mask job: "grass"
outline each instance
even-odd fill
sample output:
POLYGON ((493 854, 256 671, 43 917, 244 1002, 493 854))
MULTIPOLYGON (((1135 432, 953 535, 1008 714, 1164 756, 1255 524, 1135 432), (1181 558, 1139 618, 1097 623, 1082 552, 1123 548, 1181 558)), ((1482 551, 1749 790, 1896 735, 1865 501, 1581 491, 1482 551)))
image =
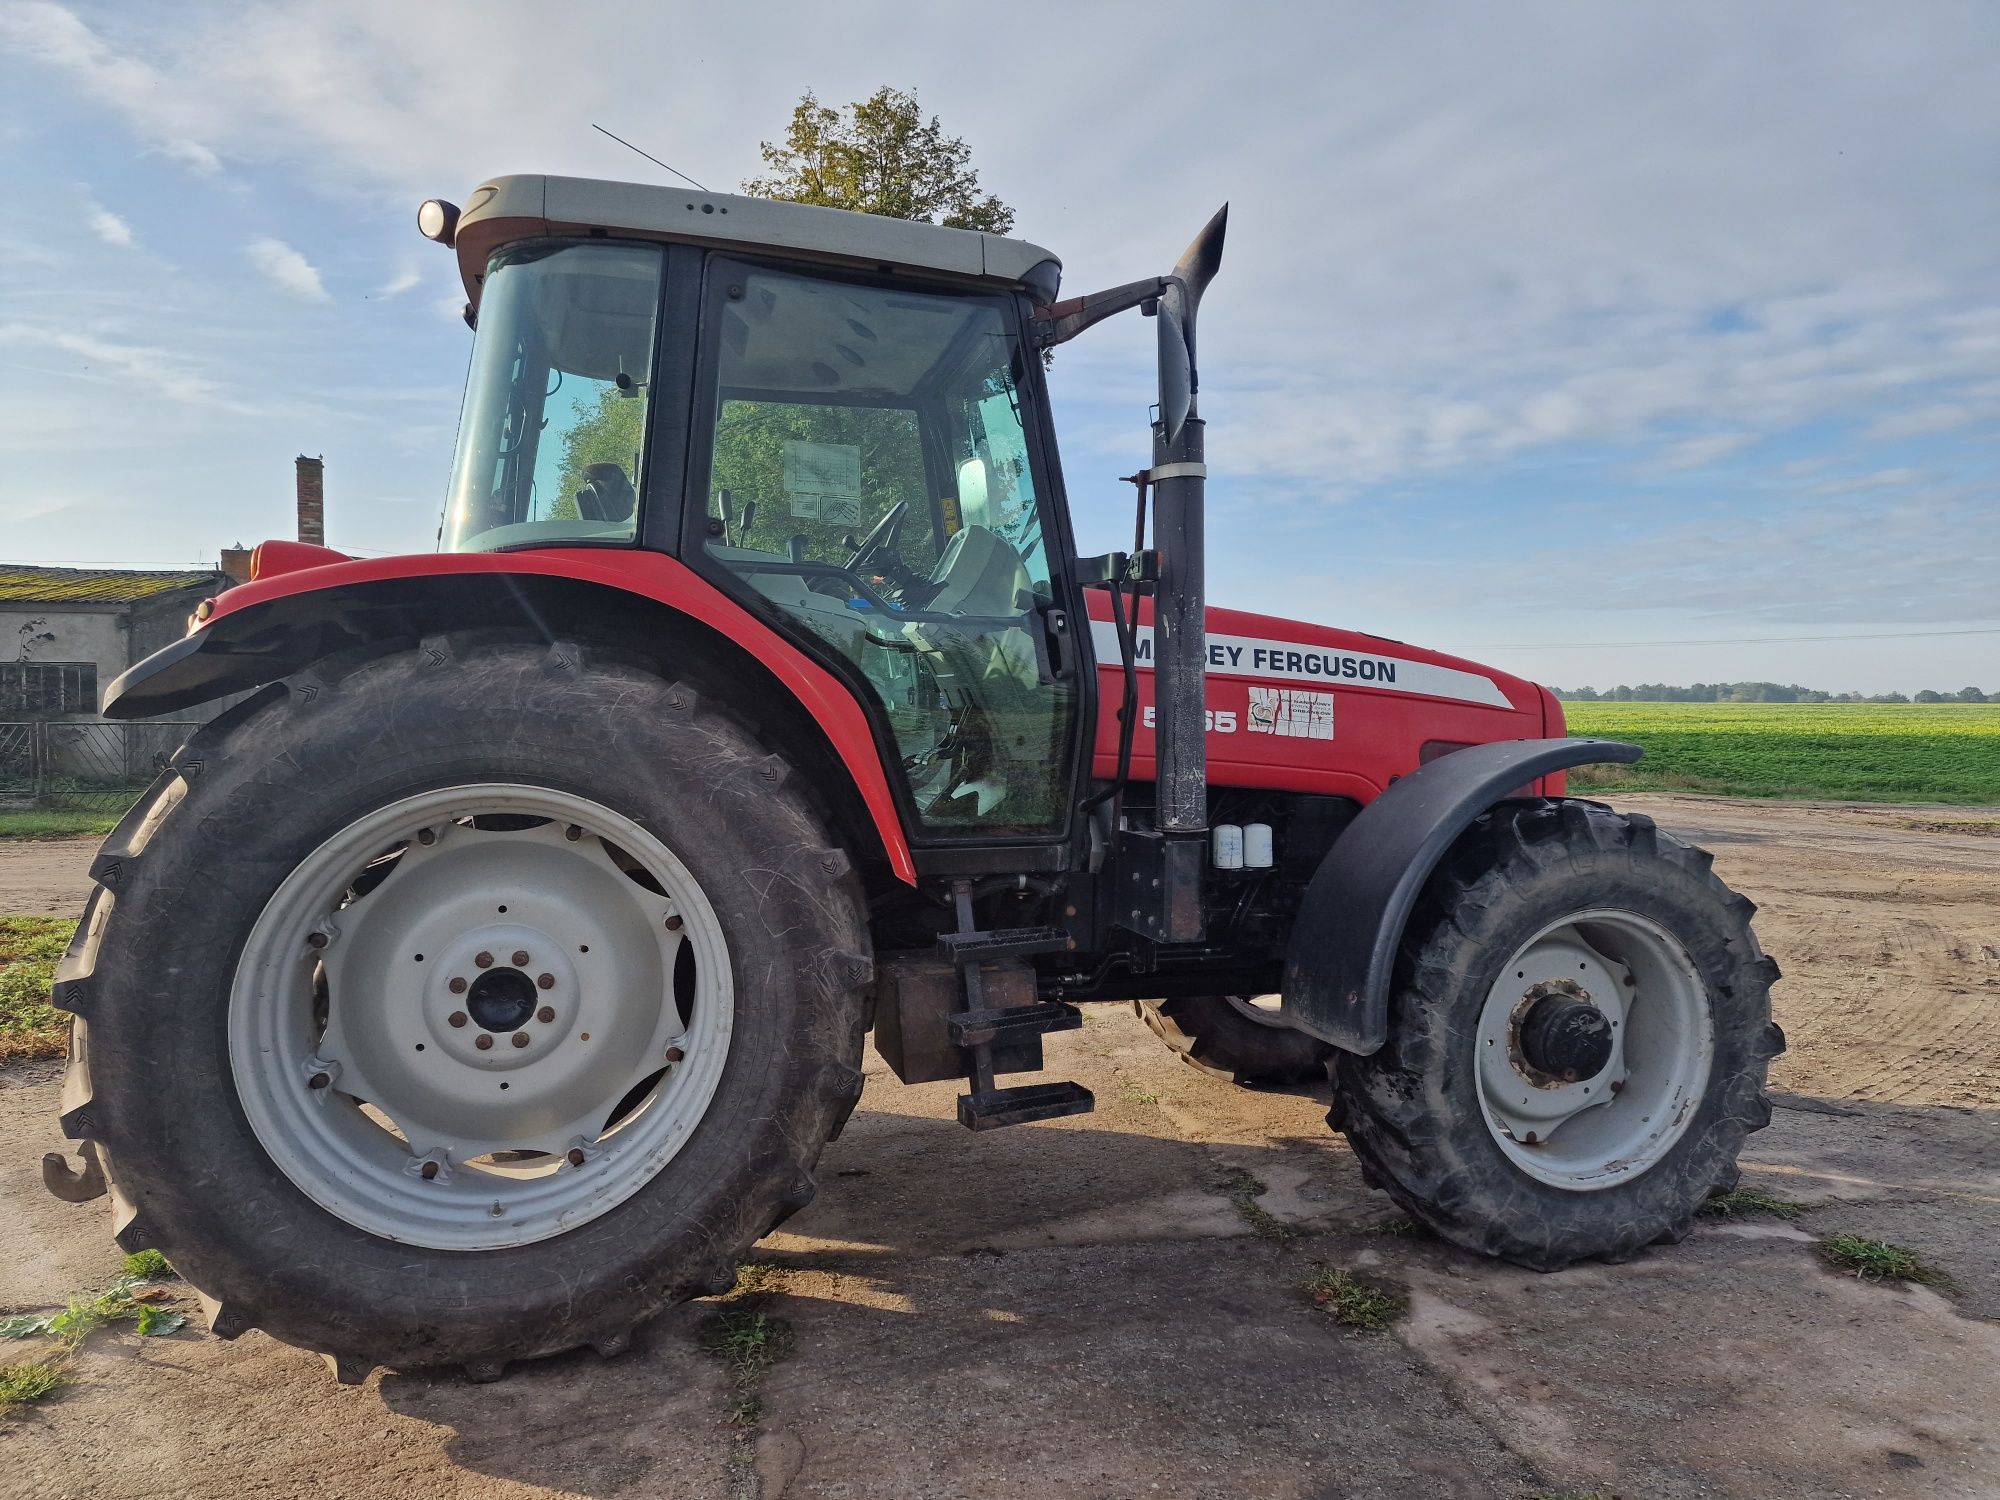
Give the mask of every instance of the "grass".
POLYGON ((1571 735, 1621 739, 1643 746, 1647 756, 1635 766, 1585 766, 1570 773, 1570 786, 1578 793, 1633 791, 1693 791, 1737 796, 1963 804, 2000 804, 2000 704, 1720 704, 1591 702, 1564 704, 1571 735))
POLYGON ((168 1272, 164 1258, 158 1259, 158 1269, 126 1275, 103 1293, 71 1296, 63 1309, 45 1314, 26 1314, 0 1319, 0 1337, 17 1339, 44 1338, 51 1345, 39 1358, 0 1365, 0 1416, 8 1415, 69 1385, 75 1356, 89 1335, 110 1323, 131 1322, 140 1337, 164 1336, 185 1326, 185 1315, 160 1304, 165 1292, 144 1283, 168 1272))
POLYGON ((1736 1218, 1760 1214, 1789 1221, 1794 1220, 1813 1210, 1817 1204, 1784 1198, 1760 1189, 1736 1189, 1710 1197, 1697 1211, 1699 1216, 1717 1218, 1736 1218))
POLYGON ((1363 1226, 1358 1232, 1363 1234, 1393 1238, 1434 1238, 1427 1227, 1408 1217, 1396 1216, 1363 1226))
POLYGON ((105 835, 111 831, 122 814, 115 812, 101 812, 84 809, 0 809, 0 839, 36 840, 105 835))
POLYGON ((67 1018, 48 1004, 56 966, 76 925, 73 919, 35 916, 0 916, 0 1061, 62 1056, 66 1046, 67 1018))
POLYGON ((1128 1084, 1121 1089, 1121 1096, 1126 1102, 1141 1105, 1158 1105, 1162 1100, 1162 1095, 1159 1091, 1128 1084))
POLYGON ((127 1276, 153 1281, 175 1279, 176 1275, 162 1253, 155 1249, 147 1249, 125 1255, 122 1268, 127 1276))
POLYGON ((1408 1299, 1401 1294, 1359 1279, 1343 1268, 1321 1268, 1301 1286, 1311 1303, 1343 1326, 1363 1331, 1382 1331, 1408 1313, 1408 1299))
POLYGON ((1821 1258, 1832 1267, 1866 1281, 1896 1280, 1926 1285, 1941 1290, 1950 1290, 1953 1286, 1950 1278, 1923 1263, 1913 1252, 1890 1243, 1849 1233, 1836 1233, 1823 1236, 1815 1246, 1821 1258))
POLYGON ((1217 1189, 1228 1198, 1253 1237, 1272 1243, 1285 1244, 1297 1238, 1298 1231, 1266 1210, 1257 1200, 1268 1191, 1267 1185, 1246 1170, 1238 1167, 1228 1169, 1217 1181, 1217 1189))
MULTIPOLYGON (((725 1365, 730 1375, 730 1395, 723 1420, 739 1430, 739 1437, 747 1437, 762 1418, 761 1380, 771 1367, 789 1356, 796 1347, 796 1334, 789 1322, 764 1310, 771 1296, 783 1290, 784 1273, 773 1265, 753 1263, 739 1266, 735 1288, 724 1297, 719 1311, 702 1325, 698 1344, 702 1351, 725 1365)), ((739 1450, 729 1461, 731 1495, 755 1495, 754 1468, 747 1450, 739 1450)))
POLYGON ((45 1398, 65 1386, 69 1380, 66 1362, 59 1364, 51 1359, 44 1359, 0 1365, 0 1416, 10 1415, 20 1408, 45 1398))

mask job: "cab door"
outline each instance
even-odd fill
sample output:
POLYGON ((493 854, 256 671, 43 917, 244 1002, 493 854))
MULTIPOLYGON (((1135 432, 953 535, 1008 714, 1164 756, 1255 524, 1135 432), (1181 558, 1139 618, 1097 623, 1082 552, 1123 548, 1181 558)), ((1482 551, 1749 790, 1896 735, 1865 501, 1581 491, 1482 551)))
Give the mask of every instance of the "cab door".
POLYGON ((699 527, 684 555, 839 673, 871 709, 915 842, 1056 838, 1066 833, 1078 776, 1079 674, 1069 639, 1067 584, 1051 567, 1066 545, 1043 483, 1034 430, 1034 359, 1009 298, 875 284, 715 258, 709 264, 688 502, 699 527))

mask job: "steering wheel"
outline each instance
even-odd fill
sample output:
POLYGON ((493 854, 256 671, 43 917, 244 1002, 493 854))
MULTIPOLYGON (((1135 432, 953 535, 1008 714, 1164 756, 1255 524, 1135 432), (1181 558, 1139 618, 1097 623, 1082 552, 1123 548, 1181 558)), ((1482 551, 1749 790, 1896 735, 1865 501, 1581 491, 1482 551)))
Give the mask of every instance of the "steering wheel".
POLYGON ((858 545, 845 565, 846 571, 858 573, 864 568, 873 565, 903 588, 924 581, 892 550, 910 505, 906 499, 895 503, 878 521, 858 545))
POLYGON ((875 554, 893 545, 900 531, 901 524, 908 509, 908 501, 897 502, 883 515, 860 543, 844 566, 850 571, 854 571, 873 559, 875 554))

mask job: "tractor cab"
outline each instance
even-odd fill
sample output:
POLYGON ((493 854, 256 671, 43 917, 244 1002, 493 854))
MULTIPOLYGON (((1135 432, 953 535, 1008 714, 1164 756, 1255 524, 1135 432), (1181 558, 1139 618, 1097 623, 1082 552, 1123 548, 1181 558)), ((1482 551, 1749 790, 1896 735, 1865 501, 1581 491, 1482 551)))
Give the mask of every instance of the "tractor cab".
POLYGON ((1058 838, 1068 831, 1080 724, 1077 653, 1068 640, 1073 597, 1031 312, 1055 290, 1056 261, 1043 249, 978 233, 863 219, 883 243, 864 247, 847 215, 795 205, 637 187, 593 208, 606 221, 569 235, 551 223, 580 184, 503 178, 455 226, 477 331, 442 539, 448 551, 489 552, 555 547, 651 548, 677 555, 842 676, 862 696, 892 752, 898 792, 918 838, 1058 838), (716 245, 646 243, 649 233, 685 234, 692 225, 716 245), (507 206, 539 192, 544 213, 522 218, 507 206), (827 253, 832 230, 847 231, 846 254, 827 253))

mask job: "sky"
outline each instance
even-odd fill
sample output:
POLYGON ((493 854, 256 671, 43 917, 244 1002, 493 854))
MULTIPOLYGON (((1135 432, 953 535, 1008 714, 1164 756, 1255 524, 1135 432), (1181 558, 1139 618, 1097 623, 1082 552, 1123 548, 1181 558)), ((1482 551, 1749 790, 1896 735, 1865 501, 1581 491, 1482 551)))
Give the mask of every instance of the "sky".
MULTIPOLYGON (((1227 255, 1201 317, 1209 466, 1210 600, 1408 639, 1563 686, 1766 679, 1863 692, 2000 685, 2000 18, 1991 3, 1259 4, 766 5, 752 27, 739 7, 674 3, 185 3, 169 7, 0 0, 0 559, 35 562, 189 564, 291 529, 292 456, 325 455, 329 543, 364 555, 434 548, 469 346, 452 255, 416 235, 415 205, 507 171, 663 180, 657 169, 590 128, 600 123, 719 191, 750 177, 802 91, 839 105, 887 84, 910 89, 970 146, 984 186, 1017 209, 1016 232, 1059 253, 1072 295, 1163 271, 1219 202, 1232 204, 1227 255)), ((1127 317, 1063 348, 1051 376, 1068 490, 1086 551, 1129 537, 1129 473, 1146 461, 1152 325, 1127 317)))

